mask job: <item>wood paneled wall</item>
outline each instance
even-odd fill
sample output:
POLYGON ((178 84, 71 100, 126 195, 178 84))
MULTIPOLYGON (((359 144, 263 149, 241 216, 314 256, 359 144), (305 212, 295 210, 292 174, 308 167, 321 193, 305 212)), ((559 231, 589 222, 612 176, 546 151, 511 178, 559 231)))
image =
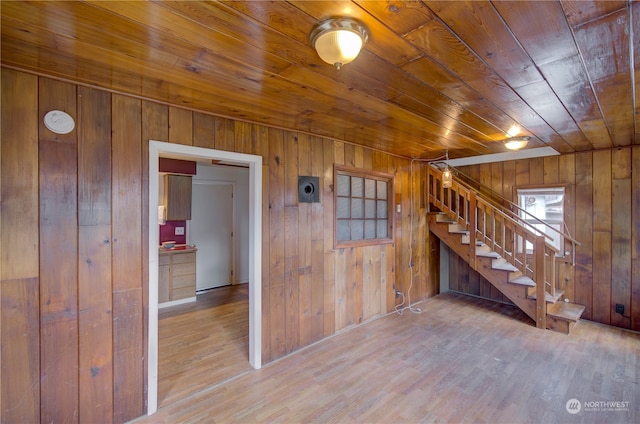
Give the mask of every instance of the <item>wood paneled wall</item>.
MULTIPOLYGON (((576 267, 561 264, 559 287, 571 301, 587 306, 583 318, 624 328, 640 331, 640 146, 621 148, 549 157, 470 166, 459 169, 507 199, 515 201, 515 187, 519 186, 553 184, 564 185, 566 189, 565 218, 570 234, 581 243, 576 252, 576 267), (624 314, 615 313, 615 304, 624 304, 624 314)), ((450 287, 455 290, 498 300, 505 300, 491 285, 452 253, 450 279, 450 287)))
POLYGON ((148 293, 148 139, 153 139, 263 156, 263 362, 268 362, 345 329, 393 310, 396 302, 394 287, 406 291, 411 284, 411 299, 419 300, 436 293, 437 288, 429 277, 428 244, 424 199, 413 198, 411 194, 420 192, 423 168, 406 160, 338 141, 222 118, 2 68, 1 223, 1 375, 1 422, 123 422, 145 414, 148 293), (342 164, 394 174, 396 198, 401 204, 401 213, 396 213, 395 244, 333 250, 333 165, 342 164), (41 117, 51 109, 65 110, 76 119, 76 129, 67 135, 57 135, 44 128, 41 117), (297 175, 320 176, 322 203, 297 203, 297 175))

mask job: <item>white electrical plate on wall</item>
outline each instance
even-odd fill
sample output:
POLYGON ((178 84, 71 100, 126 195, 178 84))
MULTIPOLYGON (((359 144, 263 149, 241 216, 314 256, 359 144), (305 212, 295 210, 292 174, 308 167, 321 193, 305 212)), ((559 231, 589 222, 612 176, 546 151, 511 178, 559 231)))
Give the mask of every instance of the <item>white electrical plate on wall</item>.
POLYGON ((185 228, 183 227, 175 227, 175 235, 184 235, 185 233, 185 228))

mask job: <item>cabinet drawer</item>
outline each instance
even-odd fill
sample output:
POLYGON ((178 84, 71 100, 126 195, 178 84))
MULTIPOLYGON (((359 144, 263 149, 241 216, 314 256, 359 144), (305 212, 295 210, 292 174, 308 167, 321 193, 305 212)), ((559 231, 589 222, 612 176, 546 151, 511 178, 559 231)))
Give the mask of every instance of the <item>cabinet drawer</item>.
POLYGON ((188 263, 192 262, 195 263, 196 259, 196 254, 195 252, 191 252, 189 253, 174 253, 173 256, 173 263, 176 264, 188 263))
POLYGON ((159 254, 158 260, 160 266, 165 265, 169 265, 171 260, 171 258, 170 254, 159 254))
POLYGON ((195 278, 196 268, 196 264, 192 262, 192 263, 174 263, 172 269, 172 274, 174 278, 179 277, 177 276, 192 275, 193 273, 193 278, 195 278))
POLYGON ((177 300, 186 298, 195 297, 196 295, 195 286, 191 287, 188 287, 174 288, 172 294, 172 300, 177 300))
POLYGON ((192 296, 195 296, 196 286, 196 282, 195 273, 183 275, 176 276, 174 273, 173 277, 172 286, 174 290, 178 288, 189 288, 193 292, 192 296))

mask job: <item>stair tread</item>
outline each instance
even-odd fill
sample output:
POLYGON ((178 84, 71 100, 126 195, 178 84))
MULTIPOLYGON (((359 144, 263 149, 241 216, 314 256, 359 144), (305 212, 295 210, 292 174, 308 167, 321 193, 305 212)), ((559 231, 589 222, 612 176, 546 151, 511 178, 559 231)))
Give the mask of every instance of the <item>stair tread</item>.
POLYGON ((499 259, 494 259, 492 263, 492 268, 507 271, 514 272, 518 271, 518 268, 513 265, 503 258, 497 258, 499 259))
POLYGON ((492 251, 490 247, 486 245, 482 245, 484 246, 478 246, 476 249, 476 255, 479 256, 492 258, 497 259, 501 258, 501 256, 496 252, 492 251))
POLYGON ((448 231, 449 233, 462 234, 462 235, 469 234, 469 232, 464 225, 459 224, 454 222, 455 223, 449 223, 448 231))
POLYGON ((444 213, 439 213, 437 214, 436 215, 436 222, 443 223, 447 223, 452 224, 457 222, 446 214, 444 213))
POLYGON ((535 283, 531 278, 524 276, 520 276, 509 280, 509 282, 513 284, 517 284, 530 287, 535 287, 535 283))
MULTIPOLYGON (((555 299, 550 293, 546 292, 545 293, 545 298, 546 302, 554 304, 558 301, 559 298, 563 296, 564 292, 563 290, 556 290, 555 297, 555 299)), ((528 295, 529 298, 535 300, 537 299, 537 294, 535 291, 531 291, 528 295)))
POLYGON ((577 322, 580 318, 585 309, 585 306, 573 303, 565 302, 558 302, 548 306, 547 309, 547 314, 556 318, 563 319, 569 321, 577 322))

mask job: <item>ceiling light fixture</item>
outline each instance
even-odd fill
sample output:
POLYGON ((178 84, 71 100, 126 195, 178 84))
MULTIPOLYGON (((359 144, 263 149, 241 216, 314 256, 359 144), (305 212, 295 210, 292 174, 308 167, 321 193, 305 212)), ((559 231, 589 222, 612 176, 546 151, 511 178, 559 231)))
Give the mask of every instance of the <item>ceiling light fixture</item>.
POLYGON ((521 129, 519 125, 515 124, 511 126, 507 132, 508 136, 511 137, 516 137, 520 133, 521 129))
POLYGON ((368 38, 368 31, 362 24, 351 18, 331 18, 321 22, 314 28, 309 37, 311 44, 317 52, 320 58, 324 61, 335 66, 339 70, 344 65, 351 62, 357 57, 368 38))
MULTIPOLYGON (((452 186, 452 173, 447 163, 445 161, 445 167, 442 173, 442 187, 445 188, 451 188, 452 186)), ((448 150, 446 150, 446 161, 448 161, 449 160, 448 155, 448 150)))
POLYGON ((504 144, 507 149, 516 151, 521 149, 525 147, 528 143, 531 137, 527 136, 524 136, 520 137, 512 137, 505 140, 504 139, 504 144))

